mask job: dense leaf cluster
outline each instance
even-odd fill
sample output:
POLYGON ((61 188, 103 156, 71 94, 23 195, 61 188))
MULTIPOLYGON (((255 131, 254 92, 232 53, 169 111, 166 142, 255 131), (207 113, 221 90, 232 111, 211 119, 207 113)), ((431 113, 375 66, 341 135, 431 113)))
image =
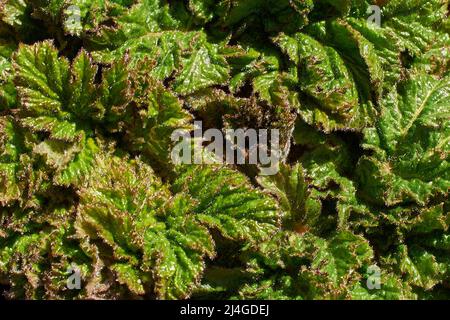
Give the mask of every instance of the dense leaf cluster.
POLYGON ((155 299, 211 298, 224 299, 450 299, 450 72, 449 0, 394 0, 369 2, 364 0, 172 0, 0 0, 0 282, 9 298, 46 299, 140 298, 155 299), (280 129, 284 153, 279 173, 273 176, 260 176, 258 166, 178 165, 171 162, 171 133, 177 129, 192 130, 193 120, 201 120, 208 129, 251 128, 280 129), (374 3, 382 7, 382 26, 368 22, 368 7, 374 3), (81 273, 81 290, 71 290, 66 286, 72 265, 81 273), (381 271, 381 289, 367 286, 376 267, 381 271))

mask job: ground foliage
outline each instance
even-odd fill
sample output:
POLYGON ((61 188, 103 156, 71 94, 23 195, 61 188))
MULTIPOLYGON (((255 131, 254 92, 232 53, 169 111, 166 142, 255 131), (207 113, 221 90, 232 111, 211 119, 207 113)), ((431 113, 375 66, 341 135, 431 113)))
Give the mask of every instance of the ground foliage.
POLYGON ((0 0, 0 281, 8 298, 45 299, 181 299, 185 298, 248 299, 450 299, 450 158, 449 4, 447 0, 334 1, 326 0, 0 0), (285 153, 278 175, 260 176, 256 166, 176 165, 170 160, 171 134, 175 129, 192 129, 193 120, 202 120, 209 128, 279 128, 285 153), (65 284, 72 264, 80 269, 82 289, 70 291, 65 284), (369 23, 367 9, 372 3, 382 6, 382 26, 369 23), (381 269, 381 290, 371 290, 366 286, 374 266, 381 269))

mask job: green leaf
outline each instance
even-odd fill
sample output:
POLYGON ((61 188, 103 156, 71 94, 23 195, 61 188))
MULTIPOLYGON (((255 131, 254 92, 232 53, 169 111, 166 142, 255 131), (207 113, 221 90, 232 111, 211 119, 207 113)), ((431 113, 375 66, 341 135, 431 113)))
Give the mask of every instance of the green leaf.
POLYGON ((214 5, 214 1, 212 0, 189 0, 189 8, 192 13, 195 17, 203 22, 207 22, 211 21, 214 17, 213 9, 214 5))
POLYGON ((109 268, 117 272, 119 282, 125 283, 134 294, 153 291, 159 299, 171 299, 187 297, 201 276, 204 267, 203 256, 212 256, 214 252, 214 244, 208 230, 197 222, 191 211, 192 204, 178 196, 171 200, 168 192, 161 184, 148 166, 138 161, 131 161, 124 166, 124 159, 114 158, 99 159, 96 174, 80 192, 81 206, 78 214, 76 226, 80 238, 95 246, 99 238, 109 247, 111 251, 98 248, 99 255, 109 268), (111 259, 126 262, 126 267, 120 267, 116 264, 109 266, 107 261, 111 259))
POLYGON ((323 45, 309 35, 298 33, 292 37, 282 34, 274 40, 280 47, 298 67, 298 87, 304 98, 300 97, 301 105, 299 113, 306 122, 328 132, 343 128, 361 129, 371 119, 367 116, 373 111, 365 109, 371 105, 365 105, 359 98, 356 79, 347 66, 345 61, 333 47, 323 45))
POLYGON ((404 274, 406 274, 406 278, 412 285, 421 287, 428 291, 441 281, 446 278, 449 266, 448 261, 445 263, 437 261, 436 257, 429 252, 418 246, 413 246, 410 248, 400 245, 396 254, 396 258, 399 264, 400 271, 404 274))
POLYGON ((159 80, 164 80, 176 74, 175 81, 172 86, 176 92, 185 95, 210 86, 225 84, 229 77, 229 69, 225 58, 220 54, 221 46, 217 44, 209 42, 204 31, 184 31, 175 29, 179 23, 172 17, 169 8, 162 1, 152 0, 145 0, 133 6, 130 10, 119 17, 117 29, 110 35, 107 30, 93 41, 101 44, 99 48, 95 50, 94 57, 100 61, 109 61, 113 58, 120 59, 126 54, 131 57, 130 64, 135 65, 144 58, 154 62, 154 67, 148 71, 159 80))
POLYGON ((173 186, 174 192, 184 192, 196 201, 195 214, 198 221, 212 229, 217 229, 224 237, 235 240, 244 240, 255 242, 267 239, 277 230, 280 217, 278 206, 272 198, 251 187, 246 177, 236 171, 215 165, 199 167, 193 165, 178 168, 180 173, 173 186))
MULTIPOLYGON (((2 276, 7 275, 10 280, 10 288, 7 293, 11 298, 18 299, 71 299, 77 291, 67 292, 67 286, 68 268, 73 262, 80 271, 82 283, 87 280, 85 276, 90 269, 85 255, 67 239, 71 234, 67 225, 70 214, 70 209, 62 208, 47 208, 38 215, 42 220, 40 224, 36 216, 32 219, 34 226, 23 232, 12 233, 7 239, 2 239, 2 245, 0 249, 0 272, 2 276), (46 221, 47 227, 43 227, 42 221, 46 221), (48 228, 49 223, 54 225, 53 229, 48 228)), ((27 211, 28 216, 33 216, 33 212, 27 211)))
POLYGON ((376 125, 376 129, 366 129, 364 147, 374 151, 374 156, 361 158, 358 170, 362 189, 372 202, 385 204, 390 206, 408 201, 413 201, 421 205, 426 204, 431 197, 441 194, 448 194, 450 186, 450 169, 448 161, 449 151, 449 86, 449 78, 437 79, 430 76, 420 74, 399 85, 398 90, 393 90, 383 102, 382 114, 376 125))
POLYGON ((18 127, 16 122, 10 116, 0 117, 0 182, 0 204, 3 206, 10 206, 17 202, 21 203, 25 206, 32 204, 32 198, 35 185, 35 176, 39 175, 39 171, 33 172, 30 159, 24 154, 27 150, 26 145, 26 139, 23 131, 18 127))
POLYGON ((129 102, 133 93, 131 86, 131 77, 126 65, 129 62, 123 59, 113 64, 111 67, 104 72, 101 85, 101 95, 99 102, 102 106, 98 109, 105 109, 105 116, 107 121, 114 123, 118 121, 123 115, 123 109, 129 102))
POLYGON ((16 49, 16 44, 12 42, 8 41, 0 41, 0 110, 6 109, 15 106, 17 98, 16 96, 17 94, 13 81, 14 76, 13 71, 11 59, 13 53, 16 49))
POLYGON ((350 295, 351 299, 356 300, 412 300, 417 299, 417 294, 414 293, 410 285, 406 283, 399 277, 392 273, 388 274, 381 273, 380 283, 381 289, 376 289, 371 290, 367 288, 367 283, 359 283, 351 290, 350 295))
MULTIPOLYGON (((366 227, 377 225, 376 217, 374 216, 370 207, 361 200, 357 192, 358 186, 351 176, 354 169, 351 164, 355 161, 350 148, 341 138, 332 134, 328 135, 314 129, 302 121, 298 121, 294 133, 294 138, 297 145, 309 149, 309 152, 301 156, 299 160, 306 172, 306 177, 311 179, 310 185, 314 188, 310 192, 312 198, 317 198, 323 200, 332 200, 336 201, 337 221, 329 218, 316 220, 315 227, 323 230, 330 229, 334 229, 336 223, 338 228, 343 229, 350 227, 356 228, 362 226, 366 227)), ((313 223, 310 227, 314 227, 313 223)))
POLYGON ((92 60, 86 51, 81 50, 73 62, 71 70, 72 76, 70 84, 70 103, 66 108, 73 114, 82 119, 84 118, 88 119, 98 116, 97 114, 103 110, 95 110, 93 105, 96 99, 97 89, 94 83, 97 72, 97 67, 92 64, 92 60))
POLYGON ((159 32, 151 32, 140 36, 136 38, 131 38, 112 51, 98 51, 94 52, 94 57, 101 61, 107 61, 113 58, 118 60, 128 52, 132 58, 131 64, 136 65, 140 60, 147 59, 154 62, 155 66, 148 71, 159 80, 164 80, 176 73, 176 79, 172 87, 177 93, 185 95, 210 86, 225 84, 228 79, 229 68, 225 58, 220 55, 219 46, 208 42, 204 33, 200 32, 163 31, 159 32))
POLYGON ((111 266, 111 270, 113 270, 117 275, 117 280, 122 284, 126 285, 130 291, 138 295, 142 295, 145 294, 145 290, 142 284, 142 280, 139 277, 139 273, 131 266, 125 263, 118 263, 111 266))
POLYGON ((50 133, 50 137, 54 139, 72 142, 77 139, 79 139, 80 133, 76 128, 76 125, 70 122, 66 121, 61 121, 54 117, 48 116, 43 116, 39 117, 26 117, 21 120, 21 124, 35 132, 41 131, 50 133))
POLYGON ((290 32, 295 32, 304 27, 308 20, 308 13, 313 9, 313 1, 307 0, 299 0, 291 1, 283 0, 275 2, 265 0, 261 1, 255 0, 246 0, 242 1, 220 1, 216 9, 216 14, 220 17, 221 26, 228 27, 239 25, 246 27, 246 23, 252 26, 262 27, 264 31, 273 32, 286 29, 290 32))
POLYGON ((23 20, 26 13, 25 12, 27 8, 27 4, 25 0, 5 0, 1 5, 2 12, 0 14, 0 20, 12 26, 20 26, 23 20))
POLYGON ((173 93, 165 88, 162 83, 146 75, 143 75, 135 80, 138 85, 133 99, 139 109, 138 113, 134 112, 129 116, 125 117, 125 122, 126 140, 129 144, 130 149, 143 153, 152 161, 155 167, 160 168, 166 168, 171 161, 170 153, 173 143, 171 139, 172 132, 177 129, 190 129, 190 122, 191 118, 190 114, 183 110, 181 102, 173 93))
POLYGON ((16 85, 21 103, 28 111, 50 116, 60 113, 67 101, 68 95, 70 72, 69 64, 66 58, 58 58, 58 53, 51 41, 44 41, 31 46, 20 45, 18 50, 14 57, 13 63, 16 74, 16 85))
POLYGON ((344 298, 348 292, 359 279, 359 275, 353 272, 368 265, 373 257, 373 252, 366 240, 349 232, 343 232, 335 234, 328 243, 323 239, 314 236, 308 233, 301 235, 289 232, 283 232, 278 234, 269 241, 260 244, 255 253, 249 253, 252 257, 248 270, 255 273, 256 282, 253 286, 245 285, 240 293, 241 297, 257 299, 263 297, 273 299, 286 299, 287 297, 297 299, 320 299, 329 298, 333 299, 344 298))
POLYGON ((278 199, 282 208, 287 215, 284 219, 285 227, 292 227, 300 232, 305 231, 310 227, 314 225, 320 213, 321 206, 317 199, 313 199, 308 189, 308 185, 305 179, 305 173, 301 165, 297 164, 292 168, 286 165, 280 165, 280 172, 276 175, 258 178, 259 183, 268 191, 274 194, 278 199))
POLYGON ((212 46, 206 46, 191 55, 188 59, 184 60, 184 67, 182 72, 178 76, 173 89, 178 93, 185 95, 213 85, 226 83, 228 76, 228 68, 226 60, 217 54, 217 49, 212 46))
POLYGON ((71 162, 67 164, 67 167, 57 173, 54 180, 56 184, 61 185, 65 185, 67 186, 72 184, 76 185, 80 183, 94 170, 95 166, 95 156, 100 150, 96 144, 93 139, 89 138, 83 143, 81 147, 82 149, 76 154, 71 162))
POLYGON ((408 49, 411 53, 419 55, 428 49, 429 45, 435 42, 448 41, 448 32, 446 35, 444 25, 449 5, 442 1, 437 0, 427 1, 423 0, 413 1, 405 1, 393 0, 388 3, 383 10, 383 15, 386 19, 384 26, 387 32, 396 43, 408 49))

